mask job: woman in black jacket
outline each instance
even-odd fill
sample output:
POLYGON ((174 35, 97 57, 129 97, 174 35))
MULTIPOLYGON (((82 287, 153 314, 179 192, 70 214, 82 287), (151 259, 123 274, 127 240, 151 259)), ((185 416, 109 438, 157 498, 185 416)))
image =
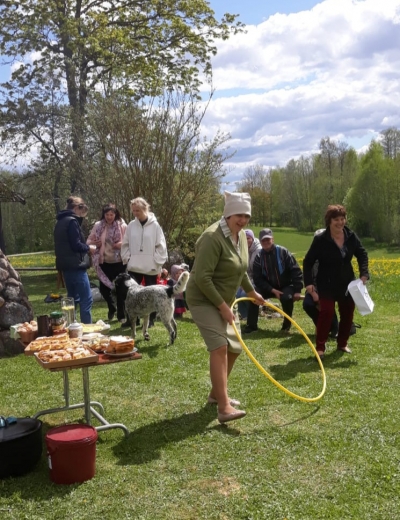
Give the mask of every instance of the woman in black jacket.
POLYGON ((369 279, 368 264, 368 256, 357 235, 346 226, 346 209, 340 205, 329 205, 325 217, 326 230, 314 238, 310 248, 304 259, 303 266, 304 283, 307 291, 313 298, 315 302, 319 301, 320 311, 317 326, 316 349, 319 356, 323 357, 335 307, 335 302, 338 302, 340 321, 337 342, 337 349, 344 352, 352 353, 347 344, 350 333, 355 305, 353 300, 348 291, 348 285, 355 277, 351 261, 354 255, 357 259, 360 279, 365 283, 369 279), (318 269, 316 283, 318 294, 313 284, 313 266, 318 261, 318 269))

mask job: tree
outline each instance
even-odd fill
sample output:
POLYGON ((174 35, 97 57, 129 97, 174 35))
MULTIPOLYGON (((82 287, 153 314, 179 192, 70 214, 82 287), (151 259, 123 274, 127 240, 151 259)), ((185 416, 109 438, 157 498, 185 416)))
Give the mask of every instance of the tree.
POLYGON ((387 157, 394 159, 399 155, 400 151, 400 130, 394 127, 391 127, 381 132, 380 131, 381 139, 381 144, 383 148, 384 152, 387 157))
POLYGON ((236 21, 236 15, 225 14, 220 22, 215 19, 213 11, 205 0, 112 0, 105 2, 98 0, 3 0, 0 9, 0 52, 14 67, 10 81, 3 83, 0 90, 0 123, 3 141, 11 144, 7 152, 18 155, 35 145, 40 144, 40 153, 52 158, 59 167, 59 175, 69 175, 71 192, 79 189, 89 158, 85 149, 86 137, 86 109, 89 95, 101 86, 107 94, 116 89, 137 100, 146 95, 155 95, 167 88, 179 87, 187 91, 198 89, 200 72, 211 78, 211 56, 216 54, 216 41, 242 29, 242 24, 236 21))
POLYGON ((93 157, 83 183, 90 206, 99 208, 109 200, 116 203, 126 219, 130 219, 130 200, 140 195, 149 202, 162 226, 167 240, 169 251, 178 248, 188 257, 194 253, 194 243, 203 228, 221 215, 218 208, 221 198, 219 191, 221 180, 225 174, 223 162, 234 154, 222 149, 229 136, 220 133, 210 141, 203 139, 200 134, 202 121, 207 107, 199 103, 195 96, 176 92, 165 92, 164 96, 140 104, 127 100, 125 96, 116 95, 106 98, 99 95, 88 105, 88 122, 92 138, 90 145, 93 151, 93 157))
POLYGON ((252 223, 260 225, 271 225, 272 221, 272 208, 271 203, 272 199, 271 186, 270 171, 260 164, 256 164, 245 169, 242 180, 238 185, 238 189, 241 191, 250 193, 252 200, 252 223))

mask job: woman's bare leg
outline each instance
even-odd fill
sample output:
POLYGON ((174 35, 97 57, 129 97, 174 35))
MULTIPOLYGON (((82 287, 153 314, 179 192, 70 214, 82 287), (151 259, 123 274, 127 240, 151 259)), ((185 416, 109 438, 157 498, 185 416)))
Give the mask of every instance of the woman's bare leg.
POLYGON ((227 380, 238 355, 228 352, 227 345, 224 345, 217 349, 210 352, 210 375, 212 387, 211 389, 210 396, 216 399, 218 404, 218 412, 222 414, 228 414, 236 411, 237 410, 230 405, 227 390, 227 380))

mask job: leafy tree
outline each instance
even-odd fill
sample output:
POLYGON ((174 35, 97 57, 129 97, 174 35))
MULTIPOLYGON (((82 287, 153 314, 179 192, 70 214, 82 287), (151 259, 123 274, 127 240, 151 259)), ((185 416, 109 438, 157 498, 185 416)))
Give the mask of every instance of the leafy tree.
POLYGON ((380 141, 386 156, 395 159, 400 153, 400 130, 394 127, 391 127, 379 133, 381 134, 381 141, 380 141))
POLYGON ((247 192, 251 195, 252 201, 252 223, 256 225, 271 225, 272 219, 272 210, 271 203, 272 199, 271 182, 271 172, 261 165, 257 164, 256 165, 248 167, 244 172, 242 180, 238 186, 239 191, 247 192))
POLYGON ((164 96, 140 104, 129 101, 126 97, 117 95, 107 98, 97 96, 88 106, 88 118, 91 134, 92 161, 82 182, 91 208, 98 208, 109 200, 116 203, 126 220, 130 221, 130 199, 141 195, 149 202, 162 226, 170 249, 181 249, 186 257, 194 252, 194 242, 205 226, 220 216, 220 182, 225 174, 224 161, 233 155, 223 148, 229 136, 220 133, 211 141, 203 140, 200 134, 202 121, 206 108, 198 102, 195 96, 174 92, 165 92, 164 96))
POLYGON ((243 28, 234 15, 225 14, 221 21, 216 20, 213 11, 205 0, 112 0, 108 2, 83 0, 3 0, 0 9, 0 52, 14 67, 10 81, 1 84, 0 99, 0 124, 3 142, 9 142, 9 153, 21 154, 39 144, 40 152, 57 163, 59 177, 68 174, 71 192, 79 189, 90 157, 85 149, 87 134, 85 115, 89 95, 101 87, 108 93, 116 88, 137 100, 146 95, 158 94, 165 88, 179 87, 195 91, 200 84, 199 73, 211 77, 211 58, 217 51, 216 42, 243 28))

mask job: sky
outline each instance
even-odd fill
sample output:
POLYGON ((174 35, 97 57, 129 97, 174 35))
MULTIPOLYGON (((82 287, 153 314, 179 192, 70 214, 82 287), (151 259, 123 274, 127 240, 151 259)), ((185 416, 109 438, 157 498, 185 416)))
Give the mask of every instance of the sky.
MULTIPOLYGON (((379 138, 379 132, 391 126, 400 127, 400 0, 326 0, 322 1, 300 0, 208 0, 218 19, 226 12, 240 15, 239 19, 246 24, 246 32, 217 43, 218 52, 213 61, 213 87, 215 91, 203 121, 203 133, 211 139, 218 130, 230 134, 229 147, 237 153, 225 164, 229 172, 226 179, 227 190, 241 180, 246 167, 258 164, 267 167, 285 166, 289 160, 316 153, 321 139, 328 136, 333 140, 347 143, 358 151, 364 151, 373 139, 379 138)), ((204 97, 209 91, 209 85, 204 85, 204 97)))
MULTIPOLYGON (((239 19, 246 24, 246 32, 217 43, 218 53, 212 60, 214 93, 203 120, 202 133, 211 140, 219 131, 231 135, 226 145, 235 155, 225 163, 227 173, 225 185, 229 189, 242 179, 244 171, 250 166, 261 165, 270 168, 285 166, 290 160, 316 153, 321 139, 327 137, 338 142, 345 142, 360 152, 365 150, 373 139, 379 138, 380 132, 391 126, 400 127, 400 0, 208 0, 218 20, 227 12, 239 15, 239 19)), ((9 78, 10 68, 0 66, 0 82, 9 78)), ((209 97, 210 85, 205 84, 202 90, 203 100, 209 97)))

